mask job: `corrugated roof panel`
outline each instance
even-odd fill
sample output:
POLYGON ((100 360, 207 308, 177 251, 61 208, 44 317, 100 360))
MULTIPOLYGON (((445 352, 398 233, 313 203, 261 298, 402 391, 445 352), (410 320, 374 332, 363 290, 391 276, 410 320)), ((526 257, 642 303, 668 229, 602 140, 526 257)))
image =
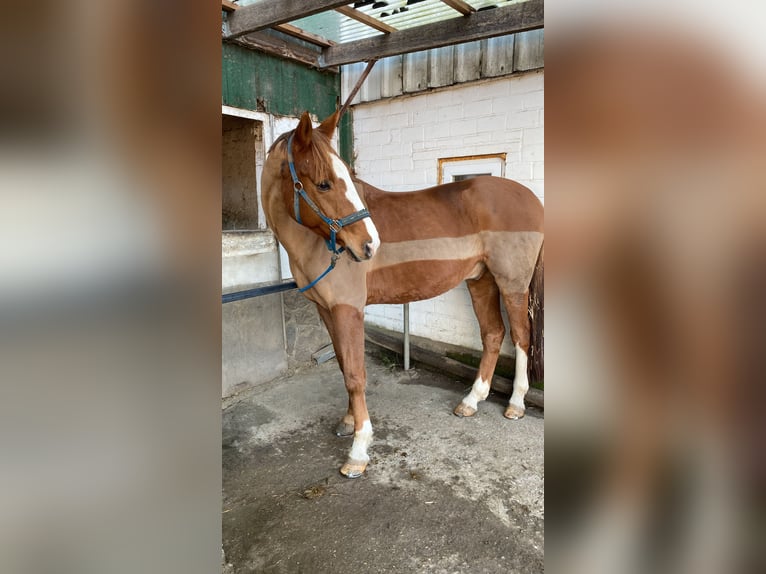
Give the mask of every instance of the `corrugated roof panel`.
POLYGON ((389 1, 385 7, 373 8, 369 7, 361 8, 365 12, 398 29, 404 29, 424 24, 461 16, 459 12, 448 6, 439 0, 426 0, 408 5, 407 0, 389 1))
POLYGON ((342 20, 346 18, 332 9, 328 11, 292 21, 291 24, 310 32, 336 42, 341 42, 341 35, 340 30, 342 20))
MULTIPOLYGON (((362 2, 351 2, 347 5, 392 27, 402 30, 462 16, 459 12, 448 6, 439 0, 380 0, 374 1, 366 0, 362 2)), ((383 33, 358 21, 340 14, 334 10, 330 10, 293 21, 290 24, 336 42, 349 42, 382 34, 383 33)), ((522 1, 523 0, 466 0, 468 4, 477 9, 502 6, 522 1)), ((239 0, 238 4, 242 6, 256 3, 260 0, 239 0)))

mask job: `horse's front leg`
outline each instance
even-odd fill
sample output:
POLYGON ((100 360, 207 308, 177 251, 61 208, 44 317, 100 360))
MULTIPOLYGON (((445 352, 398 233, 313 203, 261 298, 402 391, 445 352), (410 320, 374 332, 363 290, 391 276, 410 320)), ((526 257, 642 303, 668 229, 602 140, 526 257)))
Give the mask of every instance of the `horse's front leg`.
POLYGON ((364 360, 364 319, 363 310, 346 304, 340 304, 333 307, 331 311, 333 327, 333 335, 335 351, 342 368, 345 383, 349 398, 349 412, 353 416, 354 434, 354 441, 346 463, 340 469, 341 474, 349 478, 359 477, 364 472, 369 461, 367 449, 372 440, 372 429, 366 405, 365 391, 366 383, 366 372, 364 360))
MULTIPOLYGON (((318 311, 329 333, 341 372, 344 373, 343 358, 339 351, 339 345, 336 338, 332 315, 330 311, 317 303, 318 311)), ((346 414, 341 419, 335 429, 336 436, 345 437, 354 435, 354 419, 351 401, 350 400, 346 414)))

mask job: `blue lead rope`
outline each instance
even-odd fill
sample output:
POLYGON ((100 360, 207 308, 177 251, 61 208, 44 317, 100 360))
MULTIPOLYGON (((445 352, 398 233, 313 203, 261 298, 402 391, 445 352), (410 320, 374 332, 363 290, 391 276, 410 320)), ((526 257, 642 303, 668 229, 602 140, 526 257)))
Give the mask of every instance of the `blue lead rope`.
POLYGON ((287 148, 288 164, 294 187, 294 211, 297 223, 302 224, 300 213, 300 203, 301 197, 306 203, 321 219, 330 229, 330 239, 325 241, 331 254, 331 263, 325 271, 305 287, 299 288, 299 292, 304 292, 313 287, 334 268, 340 255, 345 251, 344 247, 338 247, 336 241, 336 234, 344 227, 371 216, 366 208, 339 219, 333 219, 326 216, 306 193, 295 169, 292 151, 292 146, 294 135, 294 131, 288 139, 287 148))

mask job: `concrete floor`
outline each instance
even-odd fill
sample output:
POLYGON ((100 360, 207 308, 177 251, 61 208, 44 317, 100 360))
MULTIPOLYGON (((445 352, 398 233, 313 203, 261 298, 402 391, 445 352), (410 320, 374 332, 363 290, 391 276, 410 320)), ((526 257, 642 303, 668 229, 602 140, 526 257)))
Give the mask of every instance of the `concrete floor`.
POLYGON ((502 417, 506 396, 490 396, 473 419, 459 419, 450 412, 464 394, 465 384, 450 377, 424 370, 405 372, 368 353, 368 404, 375 433, 368 470, 360 479, 348 480, 338 473, 352 441, 331 433, 348 403, 339 368, 334 360, 320 366, 304 367, 291 375, 248 390, 225 402, 223 414, 223 537, 225 572, 366 574, 382 572, 427 573, 477 572, 528 573, 543 572, 544 467, 542 411, 529 407, 525 418, 512 422, 502 417))

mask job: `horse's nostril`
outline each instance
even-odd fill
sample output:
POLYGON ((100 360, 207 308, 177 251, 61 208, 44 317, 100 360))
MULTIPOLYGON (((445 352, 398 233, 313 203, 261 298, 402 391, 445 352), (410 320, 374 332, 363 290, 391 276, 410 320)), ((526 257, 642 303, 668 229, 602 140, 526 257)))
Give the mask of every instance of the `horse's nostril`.
POLYGON ((372 243, 373 242, 369 241, 364 244, 364 253, 367 259, 371 258, 374 252, 372 243))

